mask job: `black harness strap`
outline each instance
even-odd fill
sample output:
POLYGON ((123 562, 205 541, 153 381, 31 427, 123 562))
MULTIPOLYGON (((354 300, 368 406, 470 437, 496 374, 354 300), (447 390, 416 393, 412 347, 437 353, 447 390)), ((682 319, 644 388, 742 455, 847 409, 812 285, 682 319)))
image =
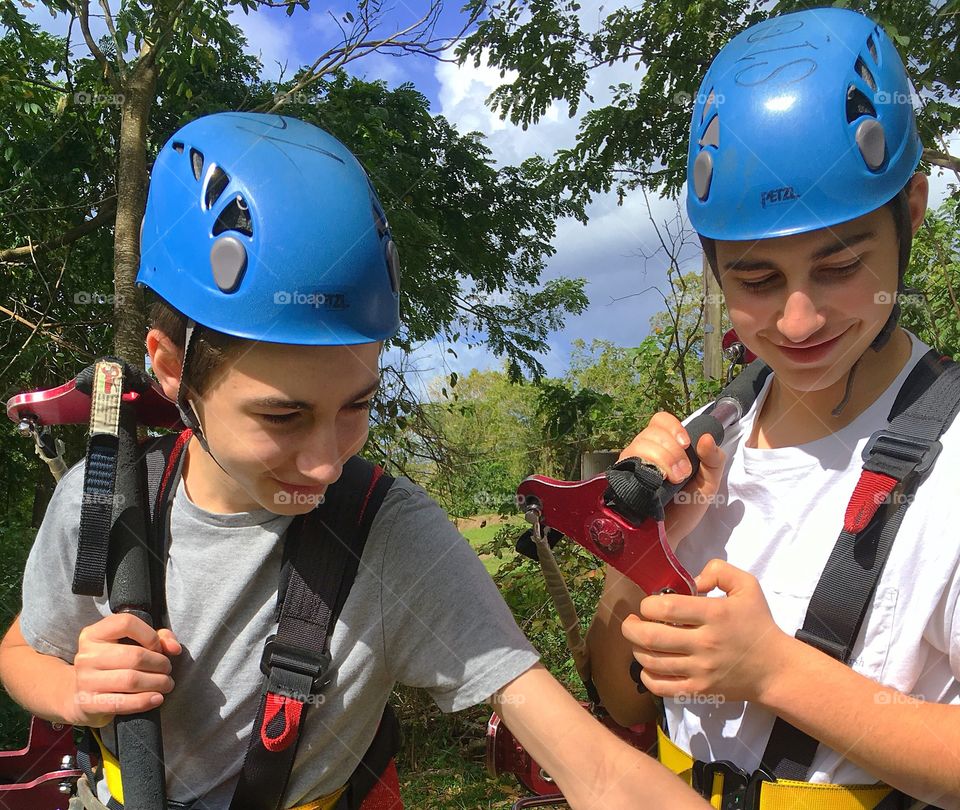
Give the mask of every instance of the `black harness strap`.
MULTIPOLYGON (((394 479, 373 465, 355 456, 345 464, 341 478, 327 490, 324 504, 304 516, 295 517, 286 535, 278 596, 278 631, 265 644, 261 666, 267 676, 253 732, 230 810, 272 810, 279 807, 295 757, 304 710, 323 687, 329 664, 329 636, 350 592, 372 523, 394 479)), ((164 580, 170 513, 192 432, 188 429, 177 435, 167 435, 150 440, 144 447, 154 568, 152 574, 158 601, 153 615, 165 617, 164 580)), ((373 742, 349 780, 337 810, 356 810, 399 749, 399 723, 388 705, 373 742)), ((94 747, 84 748, 83 758, 91 785, 95 784, 90 755, 99 756, 94 747)), ((110 810, 122 810, 122 804, 111 799, 110 810)))
MULTIPOLYGON (((873 435, 864 451, 865 465, 846 515, 844 527, 810 601, 803 626, 795 636, 847 665, 896 535, 916 490, 932 466, 941 447, 938 440, 960 410, 960 366, 951 362, 942 363, 932 351, 917 364, 902 386, 889 417, 889 426, 873 435)), ((776 718, 761 764, 778 778, 805 781, 819 745, 816 740, 779 717, 776 718)), ((904 797, 895 790, 878 808, 899 808, 904 797)))
POLYGON ((322 691, 330 672, 329 637, 353 584, 371 524, 393 479, 356 456, 348 461, 339 480, 328 489, 325 503, 302 518, 295 519, 288 532, 290 574, 283 600, 277 633, 266 642, 261 665, 267 678, 238 784, 231 803, 231 810, 273 810, 279 807, 295 757, 305 708, 322 691))

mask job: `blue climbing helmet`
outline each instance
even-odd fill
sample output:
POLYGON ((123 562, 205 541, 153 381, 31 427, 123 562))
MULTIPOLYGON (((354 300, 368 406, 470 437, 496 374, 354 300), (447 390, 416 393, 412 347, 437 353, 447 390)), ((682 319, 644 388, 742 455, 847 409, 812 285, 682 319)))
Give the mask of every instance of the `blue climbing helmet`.
POLYGON ((908 77, 894 44, 880 26, 858 12, 837 8, 817 8, 770 18, 739 33, 715 58, 703 80, 693 109, 688 156, 687 212, 695 231, 711 239, 740 240, 784 236, 815 230, 859 217, 884 205, 899 194, 913 174, 921 155, 908 77))
POLYGON ((382 207, 363 167, 344 145, 320 128, 287 116, 251 113, 218 113, 197 119, 178 130, 161 149, 153 168, 141 234, 141 262, 137 280, 196 323, 235 337, 279 343, 309 345, 347 345, 380 341, 394 335, 399 327, 398 255, 382 207))

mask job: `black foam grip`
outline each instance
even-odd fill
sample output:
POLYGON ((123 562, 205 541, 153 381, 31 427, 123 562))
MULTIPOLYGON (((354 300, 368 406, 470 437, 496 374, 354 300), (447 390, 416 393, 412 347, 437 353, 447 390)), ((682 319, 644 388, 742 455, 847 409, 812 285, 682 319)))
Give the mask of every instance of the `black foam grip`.
POLYGON ((159 709, 155 709, 145 713, 136 715, 120 715, 115 718, 118 755, 122 767, 124 807, 130 810, 167 810, 164 764, 159 709))

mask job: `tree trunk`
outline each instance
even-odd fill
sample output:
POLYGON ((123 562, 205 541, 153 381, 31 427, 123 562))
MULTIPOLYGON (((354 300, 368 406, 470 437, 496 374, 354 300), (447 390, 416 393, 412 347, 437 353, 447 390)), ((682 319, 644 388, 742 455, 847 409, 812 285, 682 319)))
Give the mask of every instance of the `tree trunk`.
POLYGON ((135 284, 140 255, 140 227, 144 213, 147 193, 146 146, 148 121, 154 97, 157 69, 153 60, 143 52, 124 86, 117 177, 117 195, 118 203, 115 228, 115 249, 114 256, 115 296, 114 312, 115 324, 114 350, 117 355, 142 368, 144 363, 145 318, 142 293, 135 284))

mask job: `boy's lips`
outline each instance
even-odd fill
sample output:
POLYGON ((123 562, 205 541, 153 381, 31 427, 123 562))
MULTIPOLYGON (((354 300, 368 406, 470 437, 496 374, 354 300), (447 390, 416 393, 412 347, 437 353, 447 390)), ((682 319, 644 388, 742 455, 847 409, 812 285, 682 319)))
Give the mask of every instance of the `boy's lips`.
POLYGON ((788 358, 793 361, 801 364, 812 363, 822 359, 835 347, 848 330, 845 330, 829 340, 802 347, 794 347, 776 344, 778 349, 788 358))
POLYGON ((326 490, 327 486, 323 484, 315 485, 302 485, 289 483, 276 478, 272 479, 286 491, 295 493, 310 494, 321 494, 326 490))

